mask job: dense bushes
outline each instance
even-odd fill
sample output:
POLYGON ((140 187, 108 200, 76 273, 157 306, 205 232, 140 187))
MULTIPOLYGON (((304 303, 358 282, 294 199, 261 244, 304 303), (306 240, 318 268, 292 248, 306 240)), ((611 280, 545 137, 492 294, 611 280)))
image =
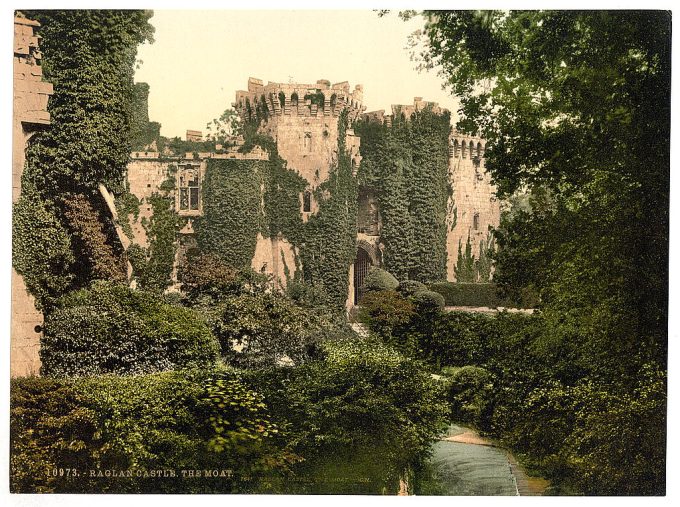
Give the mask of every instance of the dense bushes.
POLYGON ((504 298, 498 294, 496 285, 492 283, 466 283, 438 282, 430 285, 430 289, 443 295, 447 306, 452 306, 497 307, 510 307, 533 308, 539 303, 533 295, 528 293, 524 295, 519 303, 514 302, 504 298))
POLYGON ((440 432, 445 422, 446 409, 442 388, 420 364, 377 342, 365 341, 347 341, 323 344, 325 360, 308 362, 296 369, 271 370, 262 378, 259 373, 251 374, 272 404, 274 414, 283 414, 295 429, 291 430, 295 452, 306 459, 296 467, 300 474, 317 479, 309 483, 301 483, 292 490, 299 493, 393 493, 397 491, 399 478, 408 466, 421 461, 427 456, 430 443, 440 432))
POLYGON ((166 492, 171 493, 254 492, 257 481, 249 479, 254 473, 274 474, 296 458, 289 452, 276 427, 270 423, 266 407, 259 396, 249 389, 235 375, 213 371, 199 372, 170 372, 134 377, 103 376, 71 380, 62 379, 30 378, 13 380, 11 391, 11 489, 15 492, 82 492, 103 493, 166 492), (181 470, 201 470, 201 477, 186 477, 181 470), (222 472, 222 476, 206 477, 204 470, 222 472), (158 471, 173 471, 158 476, 158 471))
POLYGON ((190 366, 211 366, 218 357, 218 344, 208 328, 192 310, 163 303, 156 295, 100 281, 90 288, 71 293, 61 299, 55 309, 46 316, 44 333, 41 349, 42 373, 46 375, 95 375, 105 373, 131 374, 146 373, 190 366))
POLYGON ((553 482, 553 493, 650 495, 664 493, 665 435, 658 429, 664 427, 666 399, 666 378, 662 371, 649 364, 632 376, 638 380, 631 386, 611 378, 593 360, 589 350, 581 350, 577 344, 556 344, 555 332, 565 332, 552 323, 553 316, 500 313, 494 316, 461 312, 442 312, 425 314, 416 309, 407 319, 389 321, 374 311, 366 313, 372 330, 404 352, 441 367, 447 381, 452 418, 470 424, 501 441, 553 482))
POLYGON ((346 342, 325 345, 322 360, 311 361, 295 368, 276 368, 239 373, 215 370, 170 372, 131 377, 104 376, 73 379, 27 378, 11 381, 11 490, 17 492, 241 492, 311 492, 396 493, 399 477, 409 465, 425 458, 430 442, 440 430, 446 410, 440 385, 417 363, 378 343, 346 342), (230 477, 186 477, 180 470, 230 470, 230 477), (152 477, 150 471, 171 469, 175 476, 152 477), (131 472, 131 477, 104 476, 104 471, 131 472), (79 477, 60 475, 59 470, 77 471, 79 477))

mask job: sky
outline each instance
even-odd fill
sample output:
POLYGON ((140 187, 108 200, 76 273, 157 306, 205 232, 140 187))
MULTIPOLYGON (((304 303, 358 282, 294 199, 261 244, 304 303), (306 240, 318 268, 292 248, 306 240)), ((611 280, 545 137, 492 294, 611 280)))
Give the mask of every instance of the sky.
POLYGON ((155 26, 154 43, 140 46, 137 58, 141 61, 134 80, 150 84, 149 105, 150 120, 161 122, 161 134, 167 137, 184 136, 187 129, 205 130, 206 124, 221 114, 234 100, 236 90, 246 89, 249 76, 273 82, 315 83, 320 79, 327 79, 333 83, 348 81, 352 90, 356 84, 364 85, 364 104, 368 111, 383 109, 389 111, 392 104, 411 104, 416 96, 436 102, 455 113, 458 105, 449 92, 442 90, 443 79, 434 71, 418 72, 406 48, 408 35, 423 26, 423 19, 418 17, 408 22, 400 21, 395 12, 381 18, 372 10, 315 11, 301 10, 219 11, 155 10, 151 23, 155 26))

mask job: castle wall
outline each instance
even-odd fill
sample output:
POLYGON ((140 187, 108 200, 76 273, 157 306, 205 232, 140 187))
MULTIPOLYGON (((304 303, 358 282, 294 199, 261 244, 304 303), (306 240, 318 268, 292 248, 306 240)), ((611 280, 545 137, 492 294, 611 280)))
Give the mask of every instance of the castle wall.
POLYGON ((481 138, 454 133, 450 136, 449 149, 449 178, 454 191, 447 213, 448 228, 447 233, 447 279, 455 282, 455 266, 457 262, 459 245, 463 253, 469 236, 473 255, 478 259, 482 243, 487 239, 490 229, 498 226, 500 222, 500 203, 495 194, 496 190, 485 170, 485 141, 481 138))
MULTIPOLYGON (((46 109, 49 96, 53 93, 52 84, 42 81, 41 56, 38 45, 39 39, 34 33, 34 28, 41 26, 35 21, 18 16, 14 17, 13 99, 13 122, 12 203, 16 202, 20 197, 21 189, 21 177, 25 162, 25 150, 28 141, 35 130, 50 123, 50 116, 46 109)), ((12 291, 12 315, 10 335, 10 376, 20 376, 39 375, 40 361, 39 355, 41 330, 43 316, 35 307, 35 300, 28 292, 22 276, 12 269, 11 287, 12 291)))

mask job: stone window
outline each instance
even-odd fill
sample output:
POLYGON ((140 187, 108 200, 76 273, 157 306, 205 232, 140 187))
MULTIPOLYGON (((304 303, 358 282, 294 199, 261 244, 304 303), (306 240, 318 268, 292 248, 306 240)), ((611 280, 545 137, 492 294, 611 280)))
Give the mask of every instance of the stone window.
POLYGON ((312 136, 311 132, 306 132, 304 133, 303 142, 303 147, 306 151, 311 152, 312 150, 312 136))
POLYGON ((475 213, 473 217, 473 228, 474 230, 478 230, 479 228, 479 213, 475 213))
POLYGON ((303 195, 303 212, 307 213, 311 212, 311 192, 309 191, 305 191, 303 195))
POLYGON ((199 209, 200 192, 199 177, 199 166, 186 165, 179 173, 179 211, 198 211, 199 209))

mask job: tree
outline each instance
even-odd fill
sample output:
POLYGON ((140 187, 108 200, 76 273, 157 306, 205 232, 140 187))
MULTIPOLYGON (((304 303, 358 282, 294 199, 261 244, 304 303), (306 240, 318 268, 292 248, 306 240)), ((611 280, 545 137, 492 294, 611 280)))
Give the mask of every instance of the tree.
POLYGON ((603 361, 624 374, 649 361, 664 363, 666 351, 670 101, 670 13, 659 11, 475 11, 451 12, 427 11, 422 64, 427 67, 441 65, 441 73, 454 93, 462 99, 458 129, 482 134, 487 140, 487 166, 502 198, 524 188, 538 196, 530 211, 520 212, 504 222, 498 235, 497 282, 510 289, 533 284, 539 289, 548 314, 554 310, 555 323, 567 315, 589 346, 594 366, 603 361))

